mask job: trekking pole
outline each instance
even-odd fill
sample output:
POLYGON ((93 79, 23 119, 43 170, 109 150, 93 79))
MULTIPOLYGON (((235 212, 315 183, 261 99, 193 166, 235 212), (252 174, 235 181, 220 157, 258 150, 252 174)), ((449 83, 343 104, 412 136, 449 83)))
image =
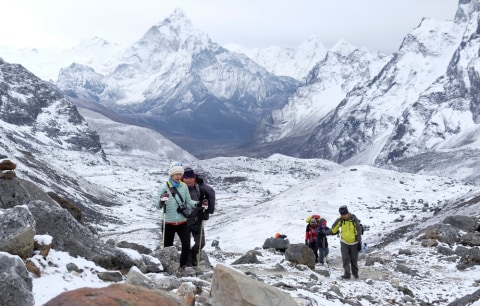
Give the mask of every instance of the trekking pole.
POLYGON ((201 224, 200 231, 199 248, 197 256, 197 266, 201 265, 200 264, 200 260, 202 248, 202 237, 204 221, 203 219, 203 215, 202 214, 202 219, 201 224))
POLYGON ((162 224, 163 222, 162 228, 163 226, 162 233, 162 249, 164 248, 165 232, 165 220, 166 208, 166 204, 163 209, 162 224))

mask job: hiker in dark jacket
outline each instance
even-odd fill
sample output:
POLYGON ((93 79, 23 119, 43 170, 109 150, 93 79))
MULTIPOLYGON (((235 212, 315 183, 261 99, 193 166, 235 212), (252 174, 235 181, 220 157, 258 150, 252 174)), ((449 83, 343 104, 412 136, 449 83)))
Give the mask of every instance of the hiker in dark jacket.
POLYGON ((329 253, 328 244, 328 240, 325 234, 325 232, 331 229, 327 226, 327 221, 324 218, 320 219, 319 224, 317 227, 317 247, 319 255, 318 260, 319 263, 323 265, 326 260, 326 257, 329 253))
POLYGON ((191 233, 195 242, 189 253, 187 266, 188 265, 198 266, 199 253, 205 245, 205 233, 203 225, 203 221, 209 219, 209 215, 214 212, 215 202, 215 193, 214 189, 203 181, 203 176, 199 175, 190 167, 186 167, 182 179, 188 187, 191 198, 199 202, 199 204, 196 208, 194 213, 188 219, 189 232, 191 233))
POLYGON ((331 230, 326 231, 324 235, 336 235, 340 230, 342 263, 343 263, 344 273, 340 278, 349 279, 353 273, 354 278, 358 278, 358 254, 362 247, 361 234, 361 229, 360 220, 353 214, 349 213, 347 206, 344 205, 339 208, 340 217, 333 223, 331 230))
POLYGON ((180 180, 184 171, 182 164, 178 162, 173 162, 170 167, 168 173, 170 177, 167 181, 160 186, 159 191, 160 204, 158 207, 162 209, 163 213, 164 233, 163 232, 164 247, 174 246, 173 245, 175 233, 177 233, 181 241, 180 269, 185 269, 187 262, 187 258, 190 247, 190 237, 187 223, 187 219, 179 210, 179 206, 183 204, 188 205, 191 207, 196 207, 197 202, 191 199, 187 186, 180 180))

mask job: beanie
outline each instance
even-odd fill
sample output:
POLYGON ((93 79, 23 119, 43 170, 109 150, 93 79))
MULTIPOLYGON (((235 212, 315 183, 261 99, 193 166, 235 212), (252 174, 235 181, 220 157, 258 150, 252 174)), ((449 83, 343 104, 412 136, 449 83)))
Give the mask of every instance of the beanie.
POLYGON ((192 168, 188 167, 185 167, 184 169, 183 178, 195 178, 195 172, 192 168))
POLYGON ((344 215, 349 213, 348 209, 346 205, 344 205, 340 207, 339 210, 340 215, 344 215))
POLYGON ((182 163, 178 162, 173 162, 170 166, 169 170, 168 171, 169 176, 171 176, 175 174, 179 174, 183 175, 184 171, 184 169, 182 163))

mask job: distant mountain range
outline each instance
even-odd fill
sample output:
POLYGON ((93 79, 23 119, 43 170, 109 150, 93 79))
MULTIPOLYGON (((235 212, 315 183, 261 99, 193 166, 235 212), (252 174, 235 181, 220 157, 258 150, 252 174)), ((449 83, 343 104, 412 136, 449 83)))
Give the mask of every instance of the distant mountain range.
MULTIPOLYGON (((80 105, 100 105, 118 114, 124 121, 155 129, 198 157, 228 155, 268 156, 275 152, 303 158, 322 158, 345 164, 366 164, 415 172, 423 171, 478 180, 476 160, 478 156, 478 81, 477 62, 479 45, 476 33, 479 1, 460 1, 455 18, 449 21, 422 20, 417 28, 407 35, 396 53, 388 55, 363 49, 341 42, 328 50, 312 37, 296 49, 271 48, 246 50, 238 46, 221 47, 195 28, 181 10, 176 10, 171 16, 149 29, 141 39, 126 48, 114 45, 98 38, 62 53, 75 62, 63 66, 54 85, 80 105)), ((41 63, 42 49, 18 52, 16 61, 41 63)), ((13 54, 1 49, 4 54, 13 54)))

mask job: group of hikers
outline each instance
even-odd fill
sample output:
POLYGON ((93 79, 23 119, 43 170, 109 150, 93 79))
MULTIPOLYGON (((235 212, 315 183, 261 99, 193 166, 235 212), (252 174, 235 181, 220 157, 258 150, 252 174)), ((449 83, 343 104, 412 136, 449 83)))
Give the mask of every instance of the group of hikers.
MULTIPOLYGON (((190 167, 185 167, 179 162, 173 162, 168 169, 169 179, 160 186, 158 208, 163 209, 163 247, 173 246, 175 234, 179 236, 181 243, 180 270, 184 270, 186 266, 195 266, 199 264, 201 251, 205 244, 204 221, 209 219, 209 215, 213 213, 215 208, 215 190, 204 181, 204 177, 190 167), (190 248, 191 236, 194 240, 194 246, 190 248)), ((362 240, 363 228, 358 218, 349 212, 348 207, 344 205, 339 208, 339 216, 329 229, 327 221, 319 215, 312 215, 307 218, 307 222, 305 238, 305 243, 315 254, 316 262, 322 265, 328 263, 326 259, 329 252, 327 236, 340 234, 341 253, 344 272, 342 279, 358 278, 358 255, 362 248, 362 240)))
POLYGON ((323 265, 329 252, 327 236, 332 235, 340 234, 340 238, 342 262, 344 273, 341 277, 343 279, 350 279, 353 274, 354 279, 359 279, 358 260, 358 255, 362 248, 362 239, 363 229, 359 219, 355 215, 350 213, 347 206, 343 205, 339 209, 340 216, 336 219, 331 228, 327 227, 327 221, 319 215, 312 215, 306 218, 307 224, 305 238, 305 243, 314 253, 316 258, 316 262, 323 265))
POLYGON ((175 234, 177 234, 181 242, 180 270, 184 270, 186 266, 198 266, 200 259, 201 250, 205 245, 204 220, 208 220, 210 214, 214 212, 215 206, 215 192, 213 188, 204 182, 204 177, 200 174, 190 167, 183 167, 182 163, 178 162, 174 162, 170 166, 168 171, 169 177, 167 181, 160 186, 159 191, 160 200, 157 207, 163 210, 163 231, 162 235, 163 243, 163 247, 173 246, 175 234), (192 235, 194 240, 194 245, 190 249, 191 239, 192 235))

